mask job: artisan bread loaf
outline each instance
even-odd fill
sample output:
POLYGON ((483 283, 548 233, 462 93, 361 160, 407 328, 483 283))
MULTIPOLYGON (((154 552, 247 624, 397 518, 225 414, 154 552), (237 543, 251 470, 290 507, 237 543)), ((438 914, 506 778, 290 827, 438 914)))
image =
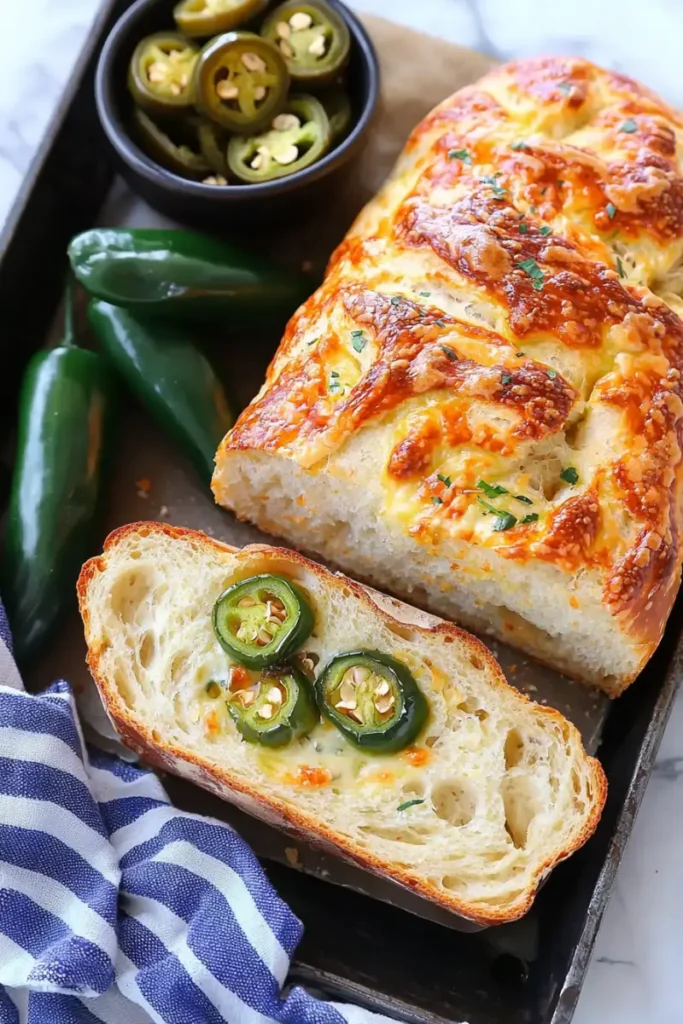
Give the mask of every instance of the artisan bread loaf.
POLYGON ((614 695, 633 680, 658 643, 679 585, 682 552, 681 365, 683 361, 683 146, 683 122, 676 112, 633 80, 578 58, 547 58, 510 63, 444 101, 414 130, 387 185, 360 215, 331 261, 324 284, 291 320, 262 389, 219 448, 214 483, 215 499, 241 517, 356 576, 479 630, 485 630, 614 695))
POLYGON ((84 565, 78 587, 90 667, 108 713, 124 741, 153 764, 189 778, 257 816, 385 876, 474 921, 487 924, 512 920, 527 911, 539 883, 554 865, 582 845, 597 825, 605 797, 605 779, 598 762, 585 754, 578 731, 556 711, 535 704, 508 685, 496 661, 479 641, 445 622, 373 592, 290 551, 260 545, 235 550, 193 531, 146 522, 122 528, 109 537, 103 554, 84 565), (243 740, 228 712, 225 689, 216 700, 206 684, 229 679, 234 666, 212 632, 212 608, 226 586, 261 573, 276 573, 298 586, 314 610, 314 630, 297 656, 302 664, 323 666, 342 652, 372 649, 399 660, 410 671, 429 704, 427 723, 410 746, 389 755, 358 751, 330 722, 319 721, 310 734, 276 750, 243 740))

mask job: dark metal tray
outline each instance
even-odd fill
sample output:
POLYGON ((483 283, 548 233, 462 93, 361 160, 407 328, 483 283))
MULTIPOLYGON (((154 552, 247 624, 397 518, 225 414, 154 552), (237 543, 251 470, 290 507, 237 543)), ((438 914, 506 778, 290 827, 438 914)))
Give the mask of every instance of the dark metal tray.
MULTIPOLYGON (((538 698, 556 705, 580 726, 589 749, 597 746, 611 785, 608 805, 596 835, 582 851, 554 872, 531 912, 519 923, 466 935, 461 921, 404 892, 304 847, 179 780, 165 779, 172 796, 181 805, 230 820, 265 860, 269 875, 307 926, 290 978, 333 998, 357 1002, 406 1022, 487 1024, 567 1024, 571 1020, 596 933, 622 849, 631 830, 681 674, 683 651, 677 626, 682 605, 679 600, 659 651, 639 681, 614 705, 501 647, 495 649, 510 677, 538 698)), ((154 223, 154 216, 118 182, 95 113, 92 87, 94 63, 107 31, 128 2, 113 0, 102 10, 55 119, 0 240, 0 308, 3 317, 0 422, 5 452, 11 454, 18 382, 29 355, 51 339, 64 279, 64 252, 70 236, 96 223, 154 223)), ((259 535, 212 505, 179 458, 133 406, 124 411, 106 525, 111 527, 133 519, 167 517, 171 522, 199 527, 235 543, 246 543, 259 535), (144 476, 153 482, 149 497, 139 494, 134 482, 144 476)), ((211 343, 211 354, 242 404, 255 393, 277 338, 221 338, 211 343)), ((39 688, 56 675, 66 675, 79 691, 83 710, 97 724, 97 707, 83 662, 84 646, 76 611, 44 663, 33 673, 28 685, 39 688)), ((290 258, 323 261, 334 242, 316 222, 301 231, 262 241, 275 252, 287 250, 290 258)), ((10 455, 0 467, 0 499, 6 500, 10 455)), ((349 219, 360 201, 357 192, 347 200, 349 219)))

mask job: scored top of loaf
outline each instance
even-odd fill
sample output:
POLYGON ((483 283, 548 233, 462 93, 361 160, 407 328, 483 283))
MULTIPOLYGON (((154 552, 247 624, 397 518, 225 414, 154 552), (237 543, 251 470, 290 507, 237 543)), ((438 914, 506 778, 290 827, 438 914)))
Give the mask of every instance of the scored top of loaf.
POLYGON ((261 450, 289 457, 304 469, 348 470, 334 459, 357 436, 382 422, 382 515, 428 547, 448 539, 490 549, 516 565, 544 562, 573 579, 590 572, 603 608, 647 656, 660 636, 680 578, 681 404, 680 368, 683 357, 683 237, 682 118, 637 82, 578 58, 549 58, 511 62, 443 102, 416 127, 388 183, 362 213, 332 258, 325 282, 291 320, 262 390, 218 450, 218 473, 231 452, 261 450))

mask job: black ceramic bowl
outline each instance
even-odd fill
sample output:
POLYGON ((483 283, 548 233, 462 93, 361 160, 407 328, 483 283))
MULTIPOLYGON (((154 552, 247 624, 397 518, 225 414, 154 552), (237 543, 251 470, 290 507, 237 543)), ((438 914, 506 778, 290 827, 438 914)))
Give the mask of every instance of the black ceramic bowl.
POLYGON ((340 177, 350 173, 350 163, 363 148, 379 98, 379 69, 377 56, 369 36, 357 18, 338 0, 327 0, 344 18, 350 30, 352 44, 348 75, 348 89, 353 111, 353 127, 349 134, 317 163, 287 177, 255 185, 213 186, 187 180, 156 164, 138 145, 131 124, 132 102, 126 85, 128 64, 136 44, 147 34, 174 27, 173 9, 177 0, 137 0, 114 26, 101 52, 96 75, 96 103, 102 126, 115 152, 121 173, 133 189, 155 208, 182 222, 212 227, 248 222, 253 225, 281 221, 309 210, 338 186, 340 177))

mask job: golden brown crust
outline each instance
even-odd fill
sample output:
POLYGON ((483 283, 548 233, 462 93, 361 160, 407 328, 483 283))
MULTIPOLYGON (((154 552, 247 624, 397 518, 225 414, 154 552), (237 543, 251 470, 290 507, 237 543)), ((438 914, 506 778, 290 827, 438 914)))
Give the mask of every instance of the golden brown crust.
MULTIPOLYGON (((607 782, 600 763, 595 758, 586 758, 592 772, 593 798, 590 816, 573 844, 539 866, 533 887, 510 910, 490 908, 485 911, 431 885, 423 878, 397 865, 391 865, 329 829, 318 820, 275 798, 266 795, 234 774, 157 734, 126 707, 115 685, 100 668, 101 652, 91 632, 88 590, 94 578, 106 569, 106 553, 130 534, 146 536, 155 531, 172 538, 188 538, 197 546, 230 552, 235 549, 194 530, 159 523, 145 522, 126 525, 112 532, 106 540, 103 555, 91 559, 83 567, 76 587, 88 646, 87 662, 109 716, 123 741, 149 763, 166 771, 186 776, 223 798, 270 822, 274 822, 299 839, 331 850, 365 869, 391 879, 441 906, 482 925, 493 925, 517 919, 527 912, 543 879, 555 866, 582 846, 596 829, 606 798, 607 782)), ((389 614, 387 607, 405 608, 413 631, 427 635, 440 634, 468 644, 472 652, 489 667, 494 687, 513 694, 523 704, 534 704, 526 696, 509 686, 499 666, 488 650, 480 641, 447 622, 436 620, 434 625, 420 625, 420 613, 380 595, 375 601, 370 590, 351 579, 332 573, 294 551, 255 544, 244 550, 254 551, 263 550, 304 567, 306 571, 350 589, 355 597, 394 626, 402 620, 389 614)), ((535 704, 537 713, 561 723, 565 729, 576 730, 557 710, 535 704)))
POLYGON ((683 322, 664 300, 666 277, 683 263, 683 120, 672 108, 633 80, 578 58, 545 58, 510 63, 440 104, 413 132, 389 184, 361 215, 330 261, 326 282, 292 319, 267 375, 266 385, 218 449, 218 471, 231 450, 271 451, 317 471, 367 429, 390 420, 396 438, 387 454, 383 481, 389 518, 392 495, 400 485, 403 505, 394 527, 431 546, 446 538, 487 547, 518 563, 549 562, 572 579, 588 569, 597 573, 603 606, 631 646, 649 657, 660 638, 680 580, 682 554, 680 538, 683 422, 683 322), (566 460, 574 457, 571 435, 605 415, 607 436, 594 436, 601 450, 572 486, 563 488, 559 461, 555 481, 533 500, 532 522, 522 515, 504 532, 472 526, 480 477, 518 483, 538 453, 553 443, 566 460))

